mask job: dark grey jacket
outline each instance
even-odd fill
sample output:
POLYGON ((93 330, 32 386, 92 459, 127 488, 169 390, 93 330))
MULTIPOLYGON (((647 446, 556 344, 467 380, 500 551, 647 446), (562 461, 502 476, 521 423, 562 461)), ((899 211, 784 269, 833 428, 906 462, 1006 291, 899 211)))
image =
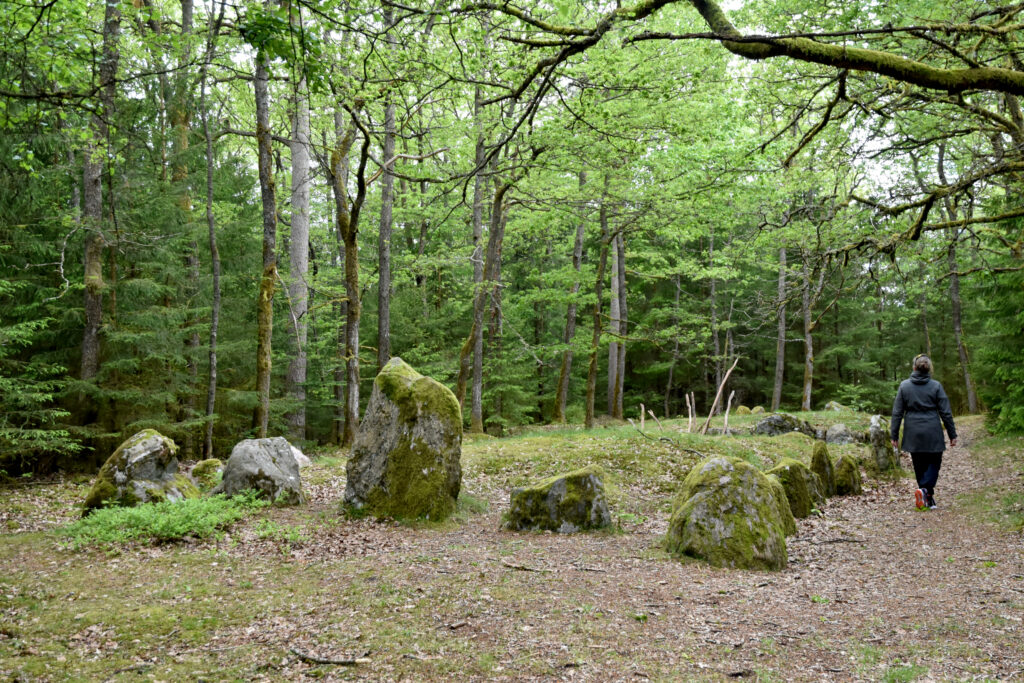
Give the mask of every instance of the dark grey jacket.
POLYGON ((903 422, 903 433, 902 450, 911 453, 941 452, 945 450, 945 441, 942 429, 943 423, 947 434, 951 440, 957 438, 949 401, 941 384, 926 373, 914 371, 910 378, 901 383, 894 402, 890 430, 893 442, 898 439, 901 422, 903 422))

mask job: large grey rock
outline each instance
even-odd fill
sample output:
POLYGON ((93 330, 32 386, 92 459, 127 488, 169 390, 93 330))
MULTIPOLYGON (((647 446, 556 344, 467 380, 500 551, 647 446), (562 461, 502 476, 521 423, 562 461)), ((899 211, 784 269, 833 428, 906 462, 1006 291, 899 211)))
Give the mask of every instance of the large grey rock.
POLYGON ((874 415, 870 418, 869 435, 869 444, 874 462, 879 471, 886 471, 897 468, 899 464, 899 455, 893 447, 890 438, 888 421, 882 415, 874 415))
POLYGON ((573 533, 581 530, 608 527, 611 523, 611 517, 605 493, 604 482, 605 474, 598 466, 590 466, 568 474, 555 476, 529 487, 513 489, 510 498, 510 508, 506 525, 509 529, 522 530, 549 530, 561 533, 573 533))
POLYGON ((310 465, 311 461, 309 457, 305 455, 302 451, 293 445, 291 447, 292 453, 300 469, 310 465))
POLYGON ((282 437, 243 440, 234 447, 224 469, 221 483, 213 489, 212 494, 222 493, 231 496, 252 490, 278 504, 299 504, 304 502, 298 465, 288 441, 282 437))
POLYGON ((178 472, 177 448, 173 441, 154 430, 148 429, 137 433, 122 443, 103 465, 84 502, 83 515, 105 505, 132 506, 147 502, 174 501, 199 496, 199 491, 186 476, 178 472))
POLYGON ((776 476, 782 484, 787 496, 792 514, 797 518, 804 518, 810 515, 811 511, 824 503, 825 495, 820 478, 805 465, 798 461, 788 458, 783 458, 778 464, 766 473, 776 476))
POLYGON ((351 507, 378 517, 444 519, 454 511, 461 484, 461 461, 462 421, 461 410, 455 396, 447 387, 419 373, 396 356, 387 363, 375 380, 369 403, 353 444, 352 454, 347 464, 347 482, 344 500, 351 507))
POLYGON ((826 431, 824 439, 827 443, 834 444, 847 444, 856 442, 856 436, 847 428, 845 424, 837 423, 828 427, 826 431))
POLYGON ((694 557, 716 566, 752 569, 781 570, 788 562, 785 539, 786 525, 783 519, 784 509, 777 496, 778 487, 773 485, 767 476, 745 461, 737 458, 713 457, 699 463, 690 471, 676 500, 666 536, 666 549, 673 554, 694 557))
POLYGON ((757 422, 751 429, 751 433, 772 436, 784 434, 796 431, 804 434, 812 438, 816 438, 816 432, 807 422, 789 414, 780 412, 768 414, 757 422))

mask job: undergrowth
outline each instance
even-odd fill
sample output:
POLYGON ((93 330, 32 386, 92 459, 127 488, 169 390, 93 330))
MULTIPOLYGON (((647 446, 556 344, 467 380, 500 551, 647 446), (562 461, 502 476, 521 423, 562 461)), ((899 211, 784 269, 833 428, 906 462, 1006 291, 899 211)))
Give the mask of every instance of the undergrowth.
POLYGON ((57 533, 68 538, 68 545, 74 549, 95 545, 105 545, 130 542, 163 543, 181 540, 187 537, 202 539, 213 537, 235 522, 247 516, 251 511, 267 506, 268 502, 258 498, 254 491, 228 498, 222 495, 203 498, 148 503, 133 507, 109 507, 97 510, 88 516, 60 529, 57 533))

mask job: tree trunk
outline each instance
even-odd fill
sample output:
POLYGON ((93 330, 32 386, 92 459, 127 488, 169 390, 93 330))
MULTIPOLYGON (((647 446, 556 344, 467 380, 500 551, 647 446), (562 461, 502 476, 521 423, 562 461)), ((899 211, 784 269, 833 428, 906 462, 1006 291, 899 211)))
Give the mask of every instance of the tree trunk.
MULTIPOLYGON (((391 357, 390 320, 390 301, 392 292, 391 273, 391 258, 392 222, 394 198, 394 176, 392 172, 395 148, 396 125, 395 120, 395 106, 390 92, 385 99, 385 127, 382 153, 384 166, 381 182, 381 207, 378 240, 378 336, 377 363, 379 372, 391 357)), ((386 5, 383 14, 385 28, 392 27, 393 14, 391 8, 386 5)), ((395 43, 394 33, 389 31, 387 35, 387 41, 393 50, 395 43)))
POLYGON ((594 427, 596 390, 598 367, 598 357, 602 327, 602 305, 603 283, 608 257, 609 241, 607 211, 605 200, 607 195, 608 180, 606 175, 605 180, 605 192, 602 197, 600 210, 601 242, 599 261, 595 284, 595 302, 593 312, 593 330, 588 373, 586 398, 585 427, 589 429, 594 427))
POLYGON ((607 414, 613 418, 616 413, 619 364, 618 359, 619 354, 620 316, 619 285, 618 235, 616 235, 611 242, 609 294, 610 298, 608 331, 611 336, 608 351, 607 392, 607 414))
POLYGON ((801 407, 802 411, 811 411, 811 398, 813 379, 814 362, 813 341, 813 323, 811 313, 811 283, 808 265, 808 256, 804 254, 802 260, 803 264, 802 309, 805 355, 803 389, 801 407))
POLYGON ((628 322, 628 311, 626 297, 625 260, 624 235, 621 231, 617 236, 616 243, 618 280, 615 284, 618 290, 619 308, 619 330, 620 338, 617 357, 616 383, 614 400, 615 408, 612 415, 619 419, 624 419, 624 409, 623 405, 626 347, 626 341, 628 322))
POLYGON ((256 387, 258 399, 255 419, 258 438, 265 438, 268 431, 272 361, 273 302, 275 283, 277 277, 276 232, 277 227, 275 185, 273 173, 272 143, 269 108, 269 56, 261 50, 257 53, 254 82, 256 115, 256 133, 258 149, 258 172, 261 192, 263 232, 262 247, 262 266, 257 305, 257 364, 256 387))
POLYGON ((306 407, 307 353, 307 320, 309 289, 307 279, 309 264, 310 186, 311 173, 310 156, 310 120, 309 103, 305 79, 301 78, 295 88, 293 133, 291 143, 291 233, 289 243, 290 265, 288 291, 292 322, 292 352, 286 376, 286 392, 296 404, 288 416, 289 433, 293 439, 301 441, 306 439, 306 407))
POLYGON ((679 335, 677 329, 679 322, 678 316, 681 293, 681 279, 678 273, 673 278, 675 290, 672 318, 672 326, 673 348, 671 360, 669 368, 664 400, 664 415, 666 418, 670 417, 670 403, 672 388, 674 380, 674 371, 679 359, 679 335))
MULTIPOLYGON (((714 383, 716 387, 721 386, 723 373, 717 306, 717 278, 712 275, 710 282, 710 294, 709 298, 710 304, 711 331, 714 373, 714 383)), ((712 226, 709 237, 709 269, 714 269, 714 231, 712 226)))
MULTIPOLYGON (((571 299, 568 305, 563 342, 567 348, 563 351, 558 383, 551 422, 560 424, 566 422, 566 407, 573 356, 572 344, 575 336, 577 309, 576 297, 580 288, 579 274, 581 269, 585 226, 585 219, 581 208, 581 216, 576 228, 572 261, 576 275, 570 290, 571 299)), ((585 185, 587 176, 585 171, 579 171, 579 184, 581 192, 585 185)))
POLYGON ((959 270, 956 252, 957 235, 955 233, 947 251, 947 264, 950 274, 950 283, 949 287, 951 302, 951 316, 955 342, 957 346, 959 360, 964 379, 969 413, 976 414, 979 409, 977 394, 972 380, 968 350, 963 338, 962 321, 962 310, 958 270, 959 270))
MULTIPOLYGON (((483 342, 482 311, 478 312, 475 305, 472 332, 472 362, 470 432, 481 433, 483 429, 482 408, 483 342)), ((483 228, 484 176, 478 171, 474 179, 474 189, 472 221, 474 284, 474 292, 477 296, 482 289, 484 266, 482 248, 483 228)), ((481 89, 477 85, 474 99, 477 136, 475 150, 475 165, 478 170, 485 163, 486 155, 482 126, 482 98, 481 89)))
POLYGON ((109 0, 105 5, 101 52, 98 72, 100 83, 98 111, 91 118, 92 139, 85 152, 83 167, 83 225, 86 230, 84 257, 84 299, 85 323, 83 334, 80 376, 82 380, 91 380, 98 374, 100 355, 100 328, 102 323, 103 273, 103 258, 106 241, 103 235, 103 204, 102 181, 106 165, 107 151, 109 144, 109 121, 113 118, 117 70, 120 56, 118 44, 122 17, 117 0, 109 0))
POLYGON ((785 373, 785 247, 778 247, 778 297, 776 305, 778 320, 778 330, 775 339, 775 383, 771 393, 771 407, 772 413, 777 412, 782 400, 782 383, 785 373))

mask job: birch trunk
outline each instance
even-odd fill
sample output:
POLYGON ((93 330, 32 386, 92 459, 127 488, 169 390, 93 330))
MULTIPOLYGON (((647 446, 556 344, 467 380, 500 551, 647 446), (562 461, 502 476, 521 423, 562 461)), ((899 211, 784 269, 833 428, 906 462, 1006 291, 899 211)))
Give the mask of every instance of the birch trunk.
POLYGON ((301 441, 306 438, 306 423, 307 335, 308 329, 307 320, 309 289, 307 281, 309 266, 310 186, 311 173, 310 154, 310 119, 309 102, 305 78, 301 78, 296 86, 294 97, 294 118, 291 145, 291 236, 289 242, 289 254, 290 266, 288 290, 292 319, 292 352, 286 376, 286 392, 297 405, 288 415, 289 433, 293 439, 301 441))

